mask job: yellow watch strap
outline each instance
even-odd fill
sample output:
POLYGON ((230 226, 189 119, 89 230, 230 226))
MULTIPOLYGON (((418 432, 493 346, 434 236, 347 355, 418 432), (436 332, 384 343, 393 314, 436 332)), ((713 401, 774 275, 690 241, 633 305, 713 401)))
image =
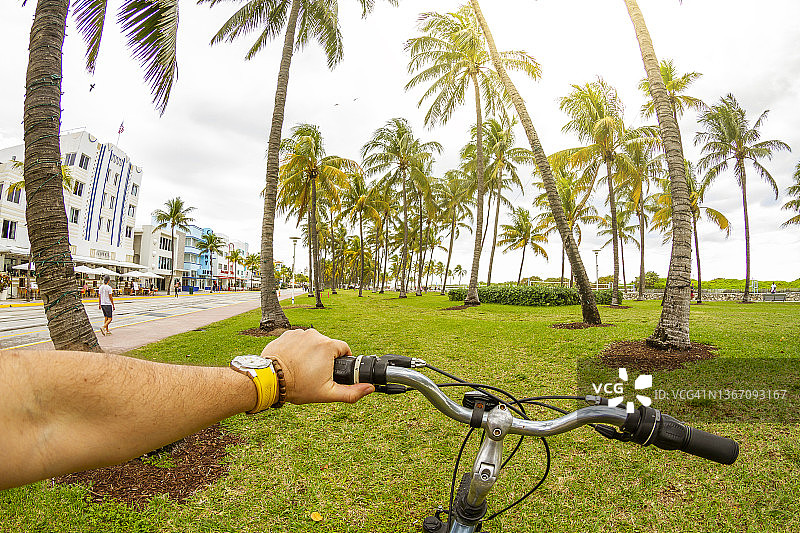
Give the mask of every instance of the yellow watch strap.
POLYGON ((257 390, 257 403, 253 410, 247 412, 249 414, 255 414, 267 409, 272 405, 278 401, 278 380, 274 368, 270 366, 262 369, 254 369, 256 376, 252 378, 257 390))

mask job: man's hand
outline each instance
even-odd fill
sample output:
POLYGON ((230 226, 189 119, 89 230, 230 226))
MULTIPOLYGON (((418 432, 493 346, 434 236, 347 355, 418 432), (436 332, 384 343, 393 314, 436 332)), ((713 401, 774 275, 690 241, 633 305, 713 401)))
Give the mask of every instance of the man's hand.
POLYGON ((329 338, 312 329, 307 330, 290 330, 268 344, 260 354, 265 357, 274 357, 278 359, 284 371, 287 390, 287 401, 296 404, 330 402, 334 401, 354 403, 375 390, 372 384, 358 384, 348 386, 337 384, 333 381, 333 362, 335 358, 352 354, 350 348, 344 341, 329 338))

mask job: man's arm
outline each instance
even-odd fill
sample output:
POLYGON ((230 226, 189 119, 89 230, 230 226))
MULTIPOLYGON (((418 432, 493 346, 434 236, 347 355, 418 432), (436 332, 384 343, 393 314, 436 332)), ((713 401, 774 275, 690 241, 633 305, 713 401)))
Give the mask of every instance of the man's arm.
MULTIPOLYGON (((256 403, 256 389, 250 378, 226 367, 197 367, 157 363, 116 355, 78 352, 0 351, 0 490, 67 473, 120 463, 193 433, 231 415, 252 409, 256 403)), ((333 358, 350 353, 346 343, 330 339, 313 330, 288 332, 268 345, 262 354, 278 357, 284 369, 288 401, 294 403, 342 401, 354 402, 375 389, 370 385, 341 386, 332 381, 333 358)))

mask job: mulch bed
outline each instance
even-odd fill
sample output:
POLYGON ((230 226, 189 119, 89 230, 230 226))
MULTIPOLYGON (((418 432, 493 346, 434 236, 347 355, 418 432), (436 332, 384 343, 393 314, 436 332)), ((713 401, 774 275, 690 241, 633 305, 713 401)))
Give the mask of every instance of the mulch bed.
POLYGON ((289 330, 305 330, 313 328, 313 326, 308 327, 302 326, 293 326, 287 329, 285 328, 275 328, 269 331, 258 328, 260 327, 250 328, 239 332, 240 335, 247 335, 256 337, 279 336, 285 332, 289 330))
POLYGON ((555 329, 565 329, 569 330, 584 329, 592 327, 608 327, 615 326, 615 324, 610 324, 606 323, 600 324, 591 324, 583 322, 573 322, 571 323, 562 323, 552 324, 551 327, 555 329))
POLYGON ((633 308, 631 306, 621 305, 607 305, 609 306, 604 306, 611 309, 629 309, 633 308))
POLYGON ((600 360, 604 365, 615 368, 621 367, 630 368, 645 372, 681 369, 686 364, 711 359, 717 356, 715 346, 698 343, 693 343, 690 350, 663 350, 650 346, 643 340, 641 341, 621 341, 612 343, 606 346, 600 355, 600 360))
POLYGON ((462 310, 467 309, 475 306, 462 305, 458 305, 460 306, 456 306, 440 309, 443 310, 462 310))
POLYGON ((182 503, 199 490, 209 486, 226 474, 229 468, 223 461, 226 454, 224 447, 245 442, 241 437, 223 431, 218 423, 178 442, 146 455, 144 460, 138 458, 120 465, 66 475, 52 479, 54 483, 81 485, 87 488, 90 499, 97 502, 110 497, 137 508, 143 508, 151 498, 159 494, 166 494, 170 499, 182 503), (169 463, 175 466, 156 466, 153 462, 169 463))

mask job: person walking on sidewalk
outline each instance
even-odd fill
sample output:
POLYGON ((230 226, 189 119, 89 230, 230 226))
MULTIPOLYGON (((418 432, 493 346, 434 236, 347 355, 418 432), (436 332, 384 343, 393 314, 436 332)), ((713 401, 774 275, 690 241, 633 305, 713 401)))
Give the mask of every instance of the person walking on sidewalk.
POLYGON ((115 306, 113 299, 113 289, 109 286, 110 276, 106 274, 103 279, 103 284, 98 288, 99 300, 99 307, 102 311, 105 319, 104 324, 100 331, 104 335, 110 335, 109 325, 111 323, 115 306))
POLYGON ((181 285, 179 280, 177 278, 174 283, 174 294, 177 299, 179 295, 179 293, 181 290, 181 285))

